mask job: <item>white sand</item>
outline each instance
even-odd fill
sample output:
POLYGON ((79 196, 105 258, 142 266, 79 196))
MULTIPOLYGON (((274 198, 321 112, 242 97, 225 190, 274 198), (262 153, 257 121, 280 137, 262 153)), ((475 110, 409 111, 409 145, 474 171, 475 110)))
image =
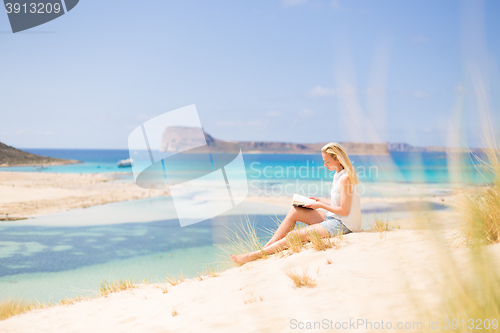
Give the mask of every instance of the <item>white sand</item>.
MULTIPOLYGON (((340 248, 316 251, 310 247, 299 253, 280 258, 276 256, 251 262, 231 269, 214 278, 207 277, 202 281, 192 279, 175 286, 167 284, 142 284, 139 288, 69 305, 62 305, 33 311, 0 322, 0 332, 6 332, 279 332, 314 331, 293 329, 293 323, 312 321, 350 322, 360 319, 388 323, 422 321, 426 326, 429 319, 434 320, 438 318, 442 285, 446 283, 440 273, 443 262, 441 251, 450 251, 461 265, 467 265, 466 248, 450 241, 453 235, 452 231, 410 230, 388 231, 382 239, 378 233, 364 232, 346 235, 340 248), (315 281, 317 286, 296 288, 284 272, 291 270, 302 272, 304 268, 315 281), (432 312, 436 317, 429 318, 419 314, 417 305, 432 312), (168 287, 168 293, 163 294, 160 287, 168 287), (174 317, 171 313, 174 308, 179 314, 174 317)), ((440 217, 453 222, 456 217, 455 213, 441 213, 440 217)), ((365 326, 344 331, 366 332, 365 326)), ((493 247, 500 254, 500 248, 498 244, 493 247)))
MULTIPOLYGON (((62 305, 32 311, 0 322, 0 332, 242 332, 281 332, 314 331, 293 329, 294 324, 307 325, 308 321, 324 323, 355 321, 359 319, 388 323, 422 321, 424 325, 437 318, 440 307, 442 285, 446 283, 440 273, 443 262, 440 250, 451 251, 459 262, 466 267, 468 258, 462 254, 467 250, 451 241, 458 219, 456 212, 445 211, 420 213, 398 222, 403 229, 387 232, 382 239, 378 233, 364 232, 346 235, 345 241, 339 249, 316 251, 309 245, 302 252, 281 258, 273 256, 266 260, 261 259, 226 271, 216 278, 192 279, 175 286, 167 284, 143 284, 134 289, 68 305, 62 305), (317 285, 310 288, 296 288, 285 272, 291 270, 301 273, 305 268, 317 285), (417 305, 435 314, 433 319, 419 313, 417 305), (438 226, 440 231, 429 230, 431 225, 438 226), (163 287, 168 287, 168 293, 162 294, 163 287), (179 313, 172 317, 173 308, 179 313), (431 222, 423 226, 419 221, 431 222)), ((155 196, 168 195, 164 190, 144 190, 131 183, 113 182, 109 175, 85 175, 0 172, 0 214, 28 216, 48 213, 110 202, 155 196)), ((433 197, 407 196, 403 198, 366 198, 363 203, 396 203, 422 201, 450 204, 457 202, 457 197, 433 197)), ((266 203, 285 210, 290 204, 290 198, 247 197, 248 204, 266 203)), ((356 330, 348 329, 344 331, 365 332, 367 327, 361 326, 356 330)), ((491 247, 500 254, 500 245, 491 247)))
POLYGON ((111 174, 68 174, 25 172, 0 172, 0 217, 4 217, 8 213, 10 218, 15 216, 22 217, 48 214, 112 202, 169 195, 168 189, 156 189, 152 190, 139 188, 135 183, 118 182, 111 174))

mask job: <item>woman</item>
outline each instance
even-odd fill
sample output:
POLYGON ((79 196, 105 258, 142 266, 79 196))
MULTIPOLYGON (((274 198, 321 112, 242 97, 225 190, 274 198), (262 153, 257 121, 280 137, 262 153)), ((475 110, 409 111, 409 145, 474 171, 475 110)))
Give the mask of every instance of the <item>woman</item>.
MULTIPOLYGON (((316 231, 322 237, 330 237, 339 234, 345 234, 361 230, 361 222, 360 199, 357 187, 358 181, 354 168, 343 147, 339 144, 333 142, 324 146, 321 151, 325 167, 331 171, 336 171, 333 181, 330 204, 324 202, 317 198, 309 197, 316 201, 305 206, 313 210, 300 207, 292 207, 289 212, 263 250, 266 254, 271 254, 280 249, 286 249, 289 245, 285 236, 289 233, 300 236, 302 241, 308 241, 310 231, 316 231), (304 222, 310 226, 301 229, 293 230, 297 221, 304 222), (318 207, 328 212, 317 211, 318 207)), ((261 250, 239 255, 229 255, 235 263, 243 264, 263 256, 261 250)))

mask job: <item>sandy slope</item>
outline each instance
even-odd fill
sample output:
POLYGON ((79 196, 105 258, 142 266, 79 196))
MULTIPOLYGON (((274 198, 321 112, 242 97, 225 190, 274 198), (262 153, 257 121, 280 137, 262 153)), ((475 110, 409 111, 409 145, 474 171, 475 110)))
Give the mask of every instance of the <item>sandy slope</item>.
MULTIPOLYGON (((70 305, 63 305, 37 310, 0 322, 0 331, 5 332, 255 332, 281 332, 314 331, 294 329, 295 325, 307 325, 308 320, 326 325, 332 325, 352 322, 360 319, 393 324, 420 321, 425 325, 431 319, 419 314, 418 305, 432 311, 439 310, 442 284, 446 283, 440 273, 444 261, 440 251, 449 251, 461 265, 467 265, 468 257, 464 255, 466 248, 452 245, 452 230, 400 230, 388 231, 382 239, 378 233, 364 232, 346 235, 340 248, 316 251, 310 247, 301 252, 280 258, 276 256, 251 262, 225 271, 218 277, 205 277, 203 281, 192 279, 175 286, 167 284, 143 284, 138 288, 70 305), (317 284, 313 287, 296 288, 285 272, 289 270, 301 273, 305 269, 317 284), (167 286, 168 293, 163 294, 161 288, 167 286), (179 314, 172 317, 172 308, 179 314)), ((363 332, 368 330, 361 324, 355 331, 350 327, 349 331, 363 332)), ((453 213, 448 213, 446 218, 453 219, 453 213)))

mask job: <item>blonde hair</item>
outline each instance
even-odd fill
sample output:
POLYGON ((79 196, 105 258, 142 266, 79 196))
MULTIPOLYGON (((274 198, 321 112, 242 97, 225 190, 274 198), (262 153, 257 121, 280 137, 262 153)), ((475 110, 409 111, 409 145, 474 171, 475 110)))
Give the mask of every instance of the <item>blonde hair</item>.
POLYGON ((332 142, 325 145, 321 150, 322 153, 326 153, 331 155, 334 160, 339 160, 341 165, 343 166, 347 173, 351 182, 351 184, 355 185, 359 183, 356 173, 348 156, 344 148, 340 144, 335 142, 332 142))

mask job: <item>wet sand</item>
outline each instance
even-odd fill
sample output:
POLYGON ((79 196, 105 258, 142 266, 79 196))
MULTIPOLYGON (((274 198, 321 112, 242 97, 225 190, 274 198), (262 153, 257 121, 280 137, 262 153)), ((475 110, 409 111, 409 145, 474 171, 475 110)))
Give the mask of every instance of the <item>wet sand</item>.
POLYGON ((7 213, 9 217, 25 217, 51 214, 76 208, 81 208, 113 202, 147 198, 169 195, 168 189, 142 189, 132 182, 122 182, 112 174, 82 174, 22 172, 0 172, 0 217, 5 218, 7 213))

